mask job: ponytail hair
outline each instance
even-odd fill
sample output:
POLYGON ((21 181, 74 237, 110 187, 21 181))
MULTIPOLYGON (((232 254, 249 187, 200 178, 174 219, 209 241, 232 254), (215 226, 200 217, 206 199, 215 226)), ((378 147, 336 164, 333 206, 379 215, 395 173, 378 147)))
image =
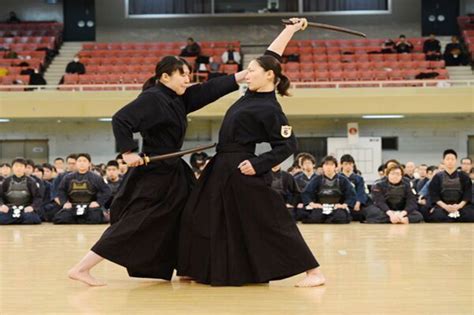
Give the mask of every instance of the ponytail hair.
POLYGON ((184 72, 184 67, 188 68, 191 73, 192 68, 186 60, 180 57, 172 56, 164 56, 156 66, 155 71, 155 75, 151 77, 144 83, 142 87, 142 91, 157 85, 162 75, 165 74, 172 75, 175 71, 179 71, 182 75, 184 72))
POLYGON ((275 77, 273 82, 276 86, 277 92, 282 96, 290 96, 290 93, 288 91, 290 87, 290 82, 289 78, 282 73, 282 69, 281 64, 276 58, 270 55, 264 55, 257 58, 256 61, 266 72, 270 70, 274 72, 275 77))

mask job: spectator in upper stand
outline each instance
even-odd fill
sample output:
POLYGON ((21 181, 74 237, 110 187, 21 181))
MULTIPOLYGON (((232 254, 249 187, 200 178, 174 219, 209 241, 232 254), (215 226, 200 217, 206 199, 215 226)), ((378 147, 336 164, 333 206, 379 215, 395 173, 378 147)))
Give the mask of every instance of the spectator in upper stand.
POLYGON ((230 43, 231 44, 228 44, 227 50, 222 54, 221 58, 223 63, 226 64, 237 64, 239 67, 240 70, 241 64, 241 57, 239 52, 235 50, 235 49, 234 45, 230 43))
POLYGON ((388 39, 382 44, 381 51, 382 53, 386 54, 390 53, 394 53, 396 52, 395 47, 395 43, 392 39, 388 39))
POLYGON ((10 49, 7 49, 5 53, 3 58, 6 59, 16 59, 18 58, 18 54, 14 51, 10 49))
POLYGON ((401 35, 400 34, 399 39, 395 46, 397 54, 398 53, 411 53, 414 47, 413 44, 406 40, 406 36, 405 35, 401 35))
POLYGON ((466 57, 463 51, 463 48, 457 36, 452 36, 452 38, 451 43, 447 44, 445 50, 444 55, 444 59, 446 63, 446 66, 458 66, 463 64, 466 63, 466 57))
POLYGON ((439 60, 442 58, 441 49, 441 45, 439 40, 437 40, 435 34, 430 34, 430 37, 426 40, 425 41, 423 45, 423 52, 424 52, 426 56, 426 60, 439 60))
POLYGON ((191 37, 187 39, 187 44, 182 50, 180 56, 189 57, 196 57, 200 55, 201 53, 201 49, 200 45, 196 42, 191 37))
POLYGON ((19 23, 22 21, 19 19, 14 11, 12 11, 9 13, 9 17, 6 21, 6 23, 12 24, 19 23))
POLYGON ((30 78, 29 85, 46 85, 47 83, 43 76, 38 69, 37 69, 30 71, 30 78))
POLYGON ((471 173, 472 169, 472 161, 470 157, 466 157, 461 159, 461 170, 468 175, 471 173))
POLYGON ((80 56, 78 55, 76 55, 73 60, 74 61, 69 62, 66 68, 66 73, 71 74, 76 74, 74 73, 81 74, 85 74, 86 70, 84 64, 80 62, 80 56))

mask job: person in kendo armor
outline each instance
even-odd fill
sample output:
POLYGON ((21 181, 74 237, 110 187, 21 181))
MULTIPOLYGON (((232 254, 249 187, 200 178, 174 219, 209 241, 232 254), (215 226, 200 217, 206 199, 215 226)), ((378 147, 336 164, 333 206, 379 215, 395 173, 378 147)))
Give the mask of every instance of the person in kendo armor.
POLYGON ((12 163, 13 175, 12 175, 4 180, 1 186, 0 193, 0 224, 40 224, 41 220, 37 212, 36 212, 42 201, 41 196, 36 181, 30 177, 26 176, 25 171, 27 163, 25 159, 21 158, 17 158, 12 163))
POLYGON ((293 176, 292 176, 287 172, 281 170, 281 164, 280 164, 272 168, 272 180, 271 187, 280 194, 285 203, 287 208, 291 215, 294 220, 296 220, 295 206, 299 199, 300 191, 293 176))
POLYGON ((457 153, 450 149, 443 152, 443 162, 445 169, 434 176, 429 185, 429 195, 431 203, 431 208, 423 212, 426 222, 433 222, 437 223, 446 222, 474 222, 474 205, 471 203, 472 199, 472 183, 470 178, 465 172, 457 170, 457 153))
POLYGON ((389 167, 386 172, 387 176, 376 182, 372 188, 372 198, 374 203, 365 209, 366 223, 388 223, 399 224, 418 223, 424 220, 418 209, 417 199, 414 190, 408 181, 404 179, 404 171, 402 166, 394 164, 389 167))
POLYGON ((350 223, 352 219, 350 213, 356 202, 356 196, 354 188, 348 179, 343 175, 337 173, 336 170, 338 164, 337 159, 331 156, 326 156, 322 162, 323 174, 316 177, 308 184, 302 194, 302 200, 305 206, 305 215, 302 219, 302 223, 332 223, 339 224, 350 223))
POLYGON ((351 183, 354 189, 356 194, 356 202, 351 212, 352 220, 361 222, 365 221, 365 213, 364 208, 368 206, 371 202, 367 192, 367 187, 365 184, 364 178, 361 175, 357 174, 357 170, 354 159, 350 154, 346 154, 341 157, 340 162, 341 166, 341 170, 340 174, 345 176, 351 183))
POLYGON ((104 219, 104 205, 111 198, 111 193, 110 189, 101 177, 90 171, 91 159, 89 154, 85 153, 77 154, 76 166, 77 164, 77 171, 69 174, 65 176, 60 185, 58 191, 58 196, 62 209, 53 217, 53 223, 58 224, 97 224, 106 223, 104 219))

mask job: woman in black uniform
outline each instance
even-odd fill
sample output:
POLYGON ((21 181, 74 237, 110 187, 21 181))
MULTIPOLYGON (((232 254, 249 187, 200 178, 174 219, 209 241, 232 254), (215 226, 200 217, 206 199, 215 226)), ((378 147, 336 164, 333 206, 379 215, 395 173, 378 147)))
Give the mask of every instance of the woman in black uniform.
POLYGON ((293 19, 294 24, 286 27, 270 46, 264 56, 257 58, 249 64, 246 78, 249 88, 246 94, 230 107, 225 116, 220 131, 217 153, 204 170, 197 187, 191 194, 183 213, 180 240, 178 267, 178 275, 189 277, 198 282, 217 286, 228 285, 241 285, 251 283, 263 283, 288 277, 307 271, 307 277, 296 286, 321 286, 325 281, 318 264, 302 237, 278 193, 271 188, 271 169, 289 157, 296 149, 296 140, 275 94, 275 88, 280 95, 288 95, 289 79, 281 73, 280 57, 293 34, 303 27, 305 20, 293 19), (255 144, 262 142, 270 142, 272 150, 258 156, 254 156, 255 144))
POLYGON ((159 278, 170 280, 177 263, 177 243, 179 219, 194 179, 192 171, 182 159, 176 158, 144 166, 142 157, 131 152, 138 148, 133 140, 133 133, 140 132, 143 138, 143 152, 150 156, 178 151, 182 146, 187 126, 187 114, 197 110, 225 95, 238 89, 237 82, 245 77, 245 72, 217 78, 204 83, 188 87, 191 68, 184 59, 172 56, 166 56, 158 63, 155 70, 155 75, 144 84, 143 91, 136 99, 117 112, 113 117, 112 125, 116 140, 125 162, 133 167, 126 176, 111 206, 111 226, 105 231, 100 239, 80 262, 69 271, 69 277, 92 286, 105 285, 90 275, 90 269, 105 258, 127 268, 129 275, 135 277, 159 278))

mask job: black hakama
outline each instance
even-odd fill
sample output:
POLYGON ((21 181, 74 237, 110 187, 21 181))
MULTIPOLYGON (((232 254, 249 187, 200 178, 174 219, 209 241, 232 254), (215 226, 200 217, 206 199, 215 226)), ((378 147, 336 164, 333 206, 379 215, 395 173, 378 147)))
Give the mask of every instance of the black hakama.
MULTIPOLYGON (((130 276, 137 277, 159 278, 170 280, 177 263, 178 233, 180 216, 194 180, 193 172, 184 160, 174 158, 130 169, 118 191, 110 209, 111 225, 104 233, 99 241, 93 246, 92 251, 106 259, 126 267, 130 276)), ((133 132, 141 132, 143 139, 143 151, 150 156, 178 151, 183 144, 187 123, 186 115, 214 101, 224 95, 238 89, 234 76, 225 76, 188 88, 183 96, 179 96, 165 86, 160 84, 143 92, 138 98, 118 112, 113 119, 114 133, 122 153, 136 148, 132 136, 133 132)))
POLYGON ((276 99, 274 92, 260 93, 249 92, 228 110, 221 127, 216 156, 211 160, 201 176, 186 205, 181 222, 178 275, 193 277, 197 282, 214 285, 242 285, 252 283, 263 283, 292 276, 319 266, 291 217, 280 194, 271 188, 272 177, 270 173, 272 167, 280 163, 296 150, 296 139, 291 133, 291 128, 276 99), (253 176, 243 175, 238 168, 239 163, 247 159, 251 162, 257 174, 253 176), (257 157, 254 153, 256 143, 270 142, 272 150, 257 157))

